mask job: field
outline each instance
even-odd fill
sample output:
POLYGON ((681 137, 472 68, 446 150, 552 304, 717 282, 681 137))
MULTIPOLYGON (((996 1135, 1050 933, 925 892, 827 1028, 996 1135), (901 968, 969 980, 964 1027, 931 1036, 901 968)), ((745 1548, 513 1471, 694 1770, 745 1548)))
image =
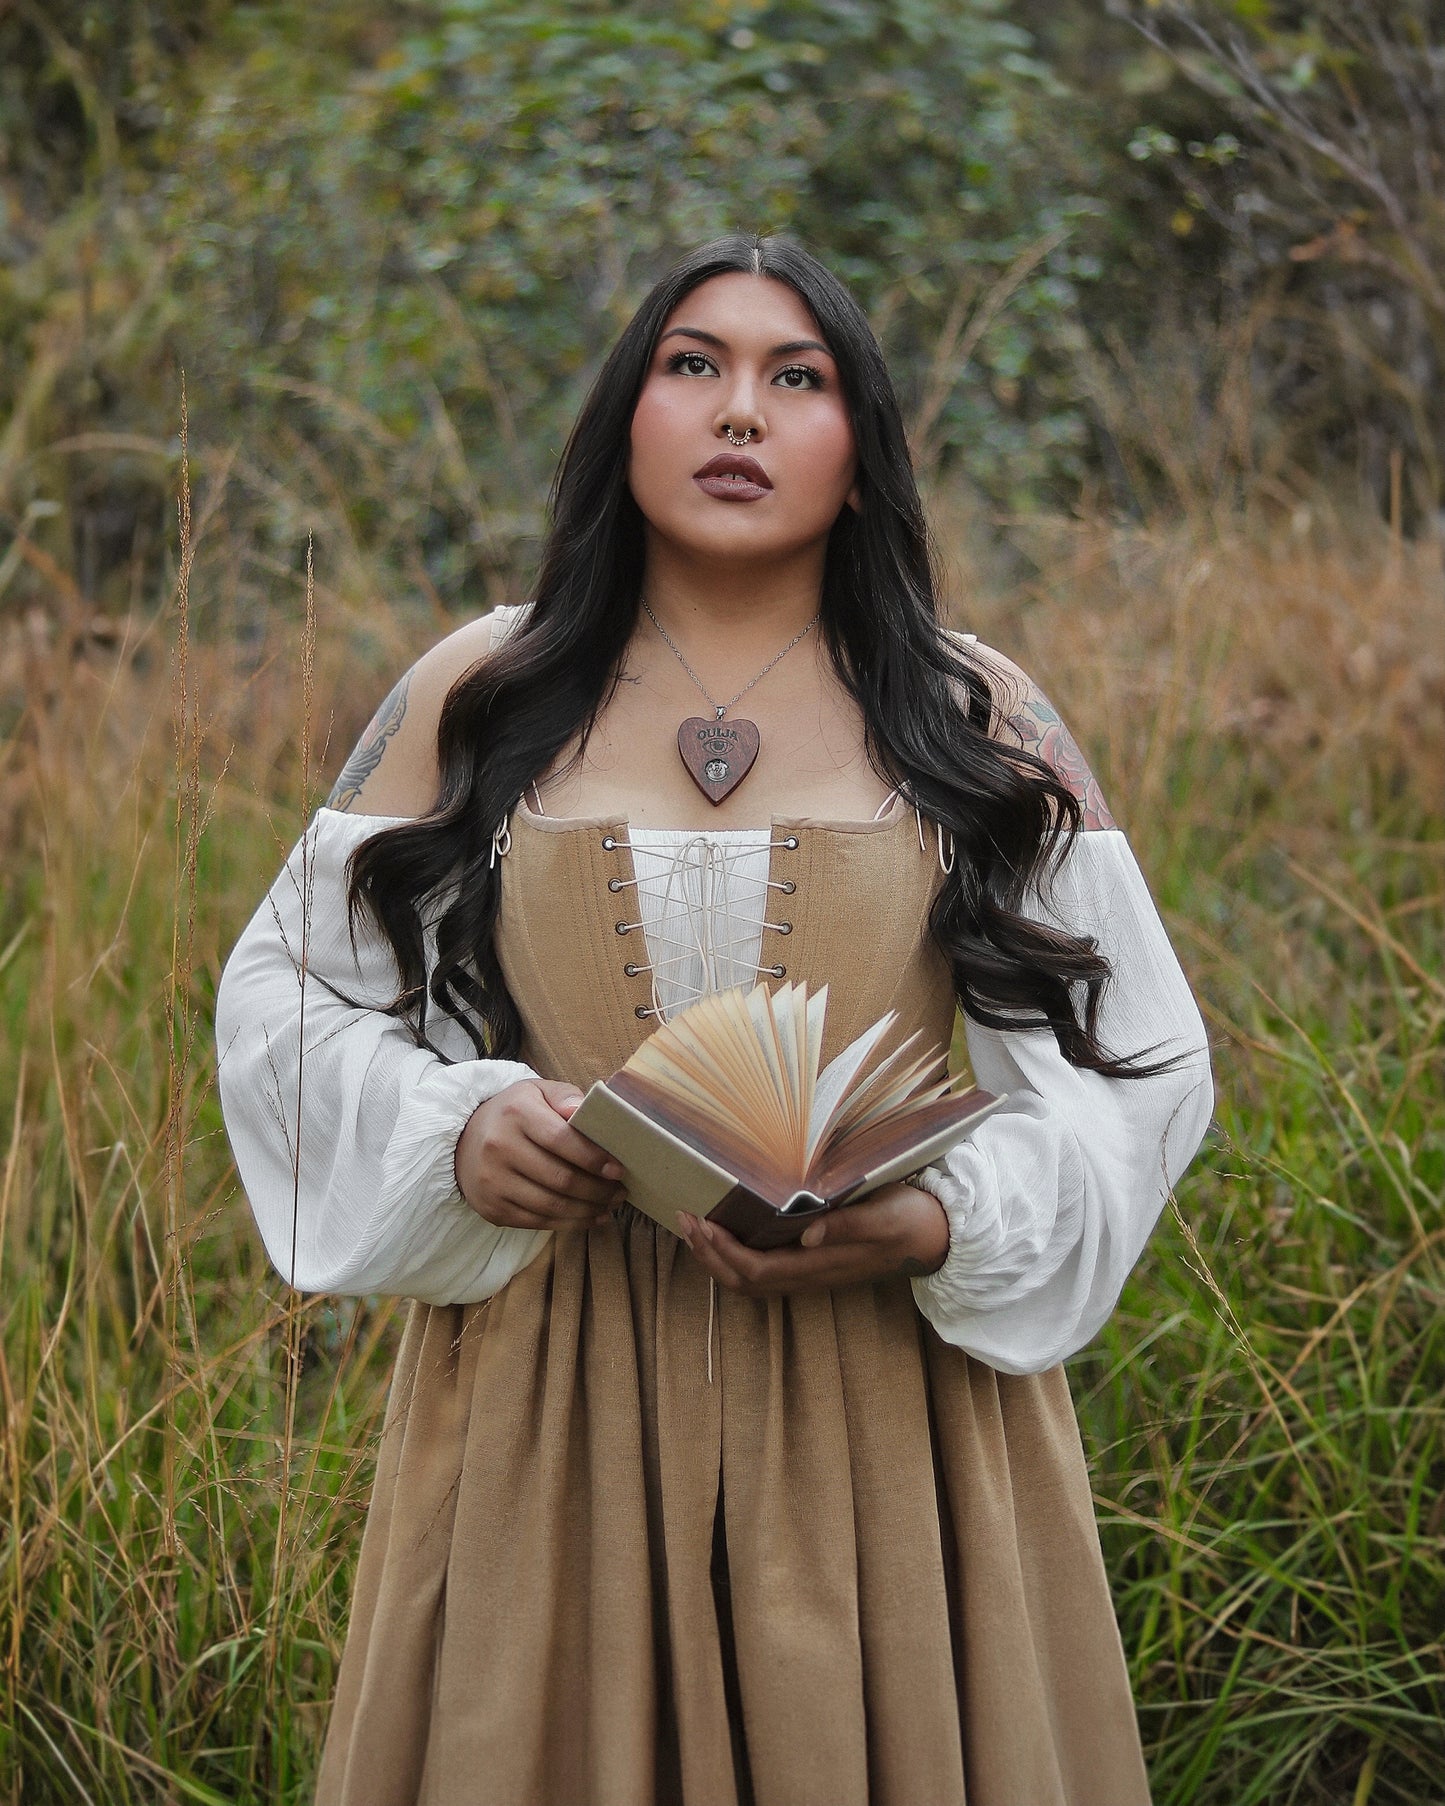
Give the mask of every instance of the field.
MULTIPOLYGON (((1159 1802, 1172 1806, 1361 1806, 1440 1799, 1445 1765, 1445 968, 1445 600, 1438 547, 1314 503, 1243 518, 1206 509, 1149 526, 1046 515, 1004 527, 1012 555, 1002 564, 961 505, 937 495, 933 511, 951 572, 954 616, 1034 670, 1072 721, 1135 845, 1203 1000, 1217 1052, 1219 1126, 1154 1240, 1107 1335, 1072 1370, 1159 1802)), ((264 628, 240 634, 227 614, 225 472, 214 464, 198 482, 176 587, 97 624, 56 567, 50 608, 0 620, 0 1014, 0 1397, 1 1799, 15 1805, 305 1801, 336 1666, 400 1309, 386 1302, 298 1302, 267 1269, 230 1167, 213 1089, 211 1005, 223 956, 392 673, 446 625, 317 564, 309 619, 302 576, 284 570, 264 628)))

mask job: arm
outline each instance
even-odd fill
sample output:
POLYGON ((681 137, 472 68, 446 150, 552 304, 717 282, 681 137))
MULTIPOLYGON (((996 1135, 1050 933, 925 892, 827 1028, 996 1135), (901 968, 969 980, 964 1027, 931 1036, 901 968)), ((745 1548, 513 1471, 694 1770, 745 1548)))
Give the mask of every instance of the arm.
MULTIPOLYGON (((438 786, 436 731, 444 701, 455 681, 492 650, 497 631, 493 615, 465 625, 430 650, 402 676, 378 708, 339 775, 326 803, 328 808, 343 812, 363 809, 372 816, 415 819, 431 808, 438 786)), ((496 615, 513 613, 498 609, 496 615)))
POLYGON ((333 805, 319 812, 231 954, 216 1001, 220 1098, 239 1170, 269 1253, 284 1277, 303 1290, 401 1293, 439 1304, 488 1297, 539 1250, 546 1230, 591 1222, 617 1189, 602 1155, 566 1124, 581 1093, 538 1077, 520 1062, 480 1059, 460 1025, 442 1018, 430 1031, 439 1053, 417 1046, 406 1026, 384 1011, 399 983, 390 948, 370 924, 359 921, 353 944, 347 916, 346 862, 356 846, 392 821, 421 813, 435 792, 435 720, 452 681, 492 644, 490 623, 482 622, 451 636, 402 678, 368 728, 333 791, 333 805), (347 814, 364 796, 391 813, 347 814))
POLYGON ((1086 825, 1049 890, 1029 913, 1097 941, 1114 969, 1098 1021, 1101 1040, 1113 1052, 1177 1060, 1172 1070, 1143 1079, 1109 1079, 1069 1066, 1048 1030, 1000 1032, 965 1021, 976 1082, 1010 1097, 1006 1107, 920 1179, 949 1216, 949 1254, 939 1272, 914 1281, 915 1299, 942 1337, 1006 1372, 1040 1371, 1087 1344, 1107 1320, 1169 1193, 1209 1127, 1213 1097, 1205 1028, 1141 873, 1074 741, 1045 697, 997 654, 983 655, 1001 669, 1013 696, 998 730, 1049 759, 1084 804, 1086 825))
POLYGON ((389 950, 375 934, 360 934, 353 954, 346 920, 345 865, 353 846, 385 824, 380 818, 320 810, 235 947, 223 972, 216 1008, 220 1099, 237 1166, 269 1255, 284 1278, 303 1291, 409 1294, 437 1304, 488 1297, 537 1253, 543 1234, 488 1222, 460 1198, 454 1167, 457 1140, 476 1106, 535 1074, 518 1062, 469 1059, 471 1044, 454 1023, 438 1023, 433 1038, 458 1060, 450 1065, 415 1044, 403 1025, 379 1009, 395 992, 396 974, 389 950))

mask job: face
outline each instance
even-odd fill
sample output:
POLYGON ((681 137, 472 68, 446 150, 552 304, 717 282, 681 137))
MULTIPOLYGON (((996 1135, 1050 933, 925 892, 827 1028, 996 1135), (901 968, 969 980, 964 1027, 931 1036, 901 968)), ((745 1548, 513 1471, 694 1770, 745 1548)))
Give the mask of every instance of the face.
POLYGON ((855 443, 836 365, 807 306, 789 287, 769 278, 733 272, 707 281, 685 297, 663 326, 631 423, 629 486, 651 532, 684 552, 731 559, 780 558, 823 546, 842 507, 857 504, 855 443))

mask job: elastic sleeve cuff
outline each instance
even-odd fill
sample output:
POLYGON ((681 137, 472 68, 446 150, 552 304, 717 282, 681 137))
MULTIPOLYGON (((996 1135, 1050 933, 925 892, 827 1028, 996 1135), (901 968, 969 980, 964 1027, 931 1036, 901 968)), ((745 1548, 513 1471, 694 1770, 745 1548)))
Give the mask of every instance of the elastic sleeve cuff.
POLYGON ((516 1083, 540 1078, 525 1062, 495 1060, 478 1060, 431 1067, 406 1098, 388 1146, 383 1171, 383 1193, 445 1197, 458 1191, 455 1168, 456 1147, 465 1124, 480 1105, 516 1083))
POLYGON ((957 1178, 937 1166, 928 1166, 910 1177, 909 1183, 936 1198, 944 1210, 949 1226, 949 1249, 944 1261, 934 1272, 911 1282, 918 1307, 932 1320, 959 1310, 965 1302, 954 1294, 957 1284, 969 1269, 969 1227, 977 1199, 973 1189, 960 1183, 957 1178))
MULTIPOLYGON (((462 1202, 454 1168, 459 1137, 475 1108, 515 1083, 537 1079, 539 1075, 523 1062, 486 1059, 431 1066, 406 1094, 385 1152, 379 1195, 392 1200, 406 1200, 406 1215, 411 1216, 462 1202)), ((364 1260, 372 1250, 370 1246, 357 1249, 358 1260, 364 1260)))

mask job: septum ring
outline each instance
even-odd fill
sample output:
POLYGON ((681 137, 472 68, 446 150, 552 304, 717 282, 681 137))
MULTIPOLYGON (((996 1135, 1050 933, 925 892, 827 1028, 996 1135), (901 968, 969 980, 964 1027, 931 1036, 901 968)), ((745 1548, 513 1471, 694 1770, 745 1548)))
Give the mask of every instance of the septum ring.
POLYGON ((725 425, 725 434, 730 444, 738 447, 746 446, 757 429, 750 427, 744 430, 740 438, 734 431, 731 425, 725 425))

